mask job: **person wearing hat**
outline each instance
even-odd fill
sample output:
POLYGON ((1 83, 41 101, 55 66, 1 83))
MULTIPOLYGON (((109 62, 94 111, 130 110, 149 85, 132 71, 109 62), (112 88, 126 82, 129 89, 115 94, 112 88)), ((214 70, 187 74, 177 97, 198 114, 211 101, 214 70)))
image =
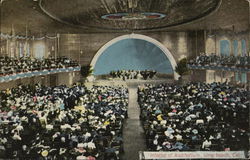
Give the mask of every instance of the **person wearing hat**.
MULTIPOLYGON (((146 134, 150 133, 151 129, 159 128, 157 120, 161 120, 160 123, 161 127, 168 126, 165 130, 159 131, 170 140, 181 141, 185 141, 183 146, 184 150, 190 148, 196 149, 200 148, 207 149, 210 143, 209 137, 215 137, 213 140, 213 146, 220 146, 219 149, 223 149, 222 145, 226 145, 233 149, 240 148, 235 141, 239 142, 240 136, 242 139, 241 144, 245 144, 248 139, 243 140, 243 135, 242 129, 247 129, 249 125, 243 122, 245 120, 239 121, 237 117, 245 117, 248 112, 245 108, 246 104, 249 104, 249 99, 244 98, 244 93, 249 95, 249 91, 244 90, 239 91, 227 84, 214 83, 210 84, 198 83, 192 83, 181 86, 173 84, 148 85, 144 85, 142 90, 139 86, 138 93, 138 102, 142 113, 141 118, 146 134), (168 98, 167 103, 171 106, 164 109, 158 105, 163 100, 162 95, 168 98), (161 109, 161 116, 157 115, 159 114, 154 112, 161 109), (232 129, 239 127, 241 131, 237 130, 232 129), (162 120, 158 118, 166 119, 166 123, 162 120), (170 123, 172 129, 176 132, 171 132, 170 123), (237 110, 235 104, 239 104, 237 110), (220 143, 221 139, 223 139, 223 144, 220 143), (148 123, 151 127, 146 127, 148 123), (237 135, 237 133, 241 133, 242 135, 237 135), (185 95, 181 97, 181 99, 179 95, 185 95), (232 102, 236 102, 232 106, 232 102), (245 113, 241 112, 245 109, 245 113), (181 129, 181 132, 177 131, 181 129)), ((147 140, 147 147, 157 142, 158 149, 163 150, 169 150, 161 146, 161 142, 155 137, 151 142, 150 136, 146 136, 147 140)))

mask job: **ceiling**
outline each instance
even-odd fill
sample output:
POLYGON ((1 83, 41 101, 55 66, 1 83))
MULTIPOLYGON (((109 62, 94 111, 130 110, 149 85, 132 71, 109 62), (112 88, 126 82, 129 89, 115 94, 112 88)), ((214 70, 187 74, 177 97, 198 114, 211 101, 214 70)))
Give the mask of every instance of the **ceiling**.
POLYGON ((30 34, 39 35, 61 33, 81 33, 104 32, 124 32, 175 31, 197 30, 206 29, 230 29, 234 28, 237 31, 246 31, 249 27, 249 3, 245 0, 1 0, 1 27, 0 29, 1 33, 10 33, 12 27, 14 29, 16 34, 24 35, 27 29, 30 34), (117 13, 128 13, 132 15, 131 19, 126 18, 114 19, 103 19, 102 16, 109 14, 115 14, 117 13), (164 15, 164 18, 152 19, 143 17, 144 12, 149 13, 158 13, 164 15))
POLYGON ((87 27, 103 29, 120 30, 148 30, 153 29, 164 28, 181 24, 194 20, 207 15, 216 9, 220 5, 220 0, 153 0, 134 0, 129 3, 130 1, 122 0, 124 1, 118 0, 75 0, 71 1, 65 0, 41 0, 41 7, 50 17, 63 23, 81 27, 87 27), (141 19, 137 18, 133 19, 115 19, 111 20, 103 19, 102 16, 107 14, 122 13, 142 13, 145 12, 153 12, 161 13, 167 16, 161 19, 141 19), (68 4, 66 5, 59 5, 61 4, 68 4))

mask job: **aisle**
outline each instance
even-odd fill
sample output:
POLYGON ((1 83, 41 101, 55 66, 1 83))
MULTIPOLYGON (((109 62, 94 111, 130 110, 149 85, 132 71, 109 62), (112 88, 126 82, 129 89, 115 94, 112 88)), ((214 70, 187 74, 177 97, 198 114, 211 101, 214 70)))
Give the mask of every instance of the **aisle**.
POLYGON ((128 115, 128 119, 125 121, 123 129, 124 145, 124 155, 122 155, 121 159, 124 160, 138 160, 139 158, 139 151, 144 151, 146 148, 144 132, 142 127, 140 123, 139 114, 140 116, 140 110, 137 101, 137 85, 132 85, 134 86, 129 85, 129 98, 128 115))

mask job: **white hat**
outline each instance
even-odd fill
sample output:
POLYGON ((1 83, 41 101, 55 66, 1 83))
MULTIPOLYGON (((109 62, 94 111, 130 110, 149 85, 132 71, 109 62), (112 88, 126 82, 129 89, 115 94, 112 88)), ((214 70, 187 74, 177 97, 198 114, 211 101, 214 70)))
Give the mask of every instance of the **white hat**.
POLYGON ((61 141, 64 142, 65 142, 65 137, 61 137, 61 141))
POLYGON ((192 131, 194 134, 198 134, 198 130, 197 129, 193 129, 192 131))
POLYGON ((197 119, 196 122, 196 124, 204 124, 204 120, 202 119, 197 119))
POLYGON ((23 110, 27 109, 27 107, 23 105, 19 108, 23 110))
POLYGON ((153 121, 153 124, 156 125, 159 123, 157 121, 153 121))
POLYGON ((13 137, 14 140, 22 140, 22 139, 19 135, 15 134, 13 137))
POLYGON ((47 157, 48 156, 48 152, 49 151, 45 150, 41 152, 41 154, 43 157, 47 157))
POLYGON ((178 135, 175 136, 177 140, 177 141, 181 141, 182 140, 182 136, 178 134, 178 135))
POLYGON ((59 155, 60 155, 66 152, 67 149, 63 148, 60 148, 59 155))
POLYGON ((84 144, 82 143, 78 143, 77 147, 80 148, 84 147, 84 144))
POLYGON ((159 123, 162 125, 166 125, 167 123, 167 121, 165 120, 163 120, 159 123))
POLYGON ((49 125, 51 124, 47 125, 46 126, 47 131, 48 130, 52 130, 53 129, 53 125, 49 125))
POLYGON ((22 118, 21 116, 21 121, 27 121, 28 120, 27 117, 23 116, 22 118))
POLYGON ((78 156, 77 155, 76 160, 87 160, 87 157, 85 156, 78 156))
POLYGON ((23 127, 20 125, 19 125, 15 128, 19 131, 23 130, 23 127))

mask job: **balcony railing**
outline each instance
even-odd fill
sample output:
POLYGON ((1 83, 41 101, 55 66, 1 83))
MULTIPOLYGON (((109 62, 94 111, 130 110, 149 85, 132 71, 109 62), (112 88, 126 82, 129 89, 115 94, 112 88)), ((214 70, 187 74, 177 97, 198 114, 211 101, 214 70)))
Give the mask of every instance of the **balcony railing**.
POLYGON ((1 76, 0 75, 0 80, 1 84, 3 82, 7 82, 19 79, 32 77, 37 76, 39 76, 53 74, 67 72, 71 72, 80 71, 80 67, 78 66, 76 67, 59 68, 47 69, 45 69, 37 71, 38 70, 34 71, 23 72, 15 74, 9 74, 1 76))
POLYGON ((238 72, 250 72, 250 68, 246 67, 245 68, 241 68, 233 66, 222 66, 216 65, 218 66, 210 65, 204 65, 188 64, 188 68, 190 69, 194 69, 207 70, 221 70, 225 71, 238 72))

